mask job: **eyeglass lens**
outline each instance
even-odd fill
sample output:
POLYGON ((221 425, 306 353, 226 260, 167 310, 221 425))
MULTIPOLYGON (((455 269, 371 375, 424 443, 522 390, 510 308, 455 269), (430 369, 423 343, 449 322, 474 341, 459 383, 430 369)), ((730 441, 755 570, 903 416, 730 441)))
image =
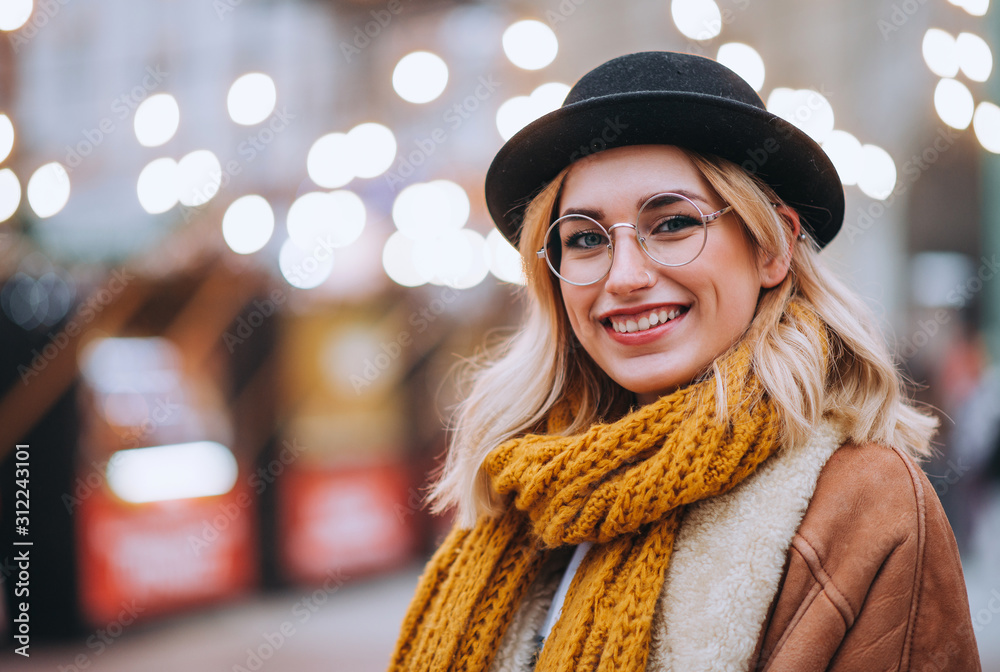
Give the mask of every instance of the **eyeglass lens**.
MULTIPOLYGON (((702 210, 690 200, 680 194, 664 193, 650 198, 640 209, 635 223, 640 244, 648 256, 658 263, 668 266, 677 266, 689 263, 699 255, 705 243, 707 231, 702 210)), ((583 215, 570 214, 552 222, 546 238, 545 255, 550 268, 562 279, 574 284, 590 284, 603 278, 610 270, 612 264, 613 248, 609 231, 595 220, 583 215)))

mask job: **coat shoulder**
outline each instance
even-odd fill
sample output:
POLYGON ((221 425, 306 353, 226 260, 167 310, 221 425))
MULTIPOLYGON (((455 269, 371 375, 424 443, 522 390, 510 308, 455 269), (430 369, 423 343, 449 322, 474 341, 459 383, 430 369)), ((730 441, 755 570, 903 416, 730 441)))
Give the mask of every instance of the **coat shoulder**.
POLYGON ((813 496, 798 534, 813 546, 821 558, 832 558, 835 550, 841 552, 854 543, 865 548, 868 556, 879 550, 887 554, 899 545, 920 535, 928 506, 941 508, 928 480, 914 460, 900 450, 872 443, 846 443, 835 452, 821 471, 813 496))
POLYGON ((836 670, 875 669, 923 669, 924 662, 946 660, 941 670, 978 670, 978 659, 957 545, 937 496, 917 462, 900 450, 879 445, 847 443, 836 450, 821 472, 811 502, 793 540, 783 583, 774 603, 771 618, 762 635, 762 661, 771 661, 773 670, 821 669, 836 670))

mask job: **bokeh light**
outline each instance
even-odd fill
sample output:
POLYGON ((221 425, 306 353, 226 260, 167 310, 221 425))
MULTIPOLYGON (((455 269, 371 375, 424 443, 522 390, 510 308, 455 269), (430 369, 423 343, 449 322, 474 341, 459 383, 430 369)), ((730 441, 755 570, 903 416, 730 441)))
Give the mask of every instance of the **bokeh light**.
POLYGON ((874 199, 885 200, 890 195, 896 184, 897 172, 895 163, 891 157, 884 149, 872 144, 865 144, 861 148, 857 183, 862 192, 874 199))
POLYGON ((972 122, 977 138, 983 147, 993 153, 1000 154, 1000 107, 991 102, 983 101, 977 106, 972 122))
POLYGON ((229 492, 236 483, 238 472, 236 459, 230 450, 217 442, 201 441, 184 444, 157 446, 118 451, 108 463, 106 472, 108 486, 116 495, 127 502, 138 503, 220 495, 229 492))
POLYGON ((310 177, 317 185, 327 188, 336 188, 346 185, 355 177, 350 142, 345 133, 331 133, 321 137, 314 142, 307 155, 307 171, 310 177))
POLYGON ((739 75, 752 86, 754 90, 759 92, 763 85, 765 77, 765 68, 763 60, 759 53, 752 47, 743 43, 734 42, 721 45, 716 60, 731 69, 739 75))
POLYGON ((0 169, 0 222, 6 221, 16 212, 21 200, 21 190, 20 183, 17 177, 10 168, 0 169))
POLYGON ((275 223, 275 216, 269 203, 261 195, 246 195, 235 200, 227 209, 223 217, 222 226, 223 237, 230 249, 239 254, 250 254, 263 248, 271 238, 275 223))
POLYGON ((407 287, 416 287, 427 283, 427 279, 417 269, 414 263, 414 248, 416 244, 415 240, 405 235, 400 231, 396 231, 388 238, 383 248, 382 257, 382 264, 385 271, 391 280, 400 285, 407 287))
POLYGON ((494 228, 486 235, 486 243, 488 250, 490 265, 490 272, 500 280, 514 284, 525 285, 526 281, 520 255, 516 249, 510 245, 498 230, 494 228))
POLYGON ((154 214, 165 212, 177 204, 179 192, 179 174, 177 162, 170 158, 158 158, 146 165, 139 175, 137 186, 137 194, 140 205, 147 213, 154 214))
POLYGON ((420 104, 432 101, 439 97, 446 87, 449 75, 447 65, 438 55, 425 51, 416 51, 405 56, 397 63, 392 75, 392 85, 397 94, 408 102, 420 104))
POLYGON ((467 223, 471 208, 470 201, 466 192, 460 185, 449 180, 440 179, 427 183, 431 189, 436 189, 439 196, 438 216, 446 229, 459 229, 467 223))
POLYGON ((935 28, 931 28, 926 31, 922 43, 922 53, 926 64, 933 73, 941 77, 953 77, 958 73, 959 67, 958 54, 954 37, 945 31, 935 28))
POLYGON ((496 125, 499 132, 504 141, 508 140, 512 137, 522 128, 538 117, 533 107, 529 96, 515 96, 501 104, 496 113, 496 125))
POLYGON ((227 98, 227 107, 230 117, 235 123, 243 125, 254 125, 266 119, 273 112, 276 102, 276 86, 271 77, 263 73, 255 72, 246 74, 238 78, 230 87, 227 98))
POLYGON ((967 32, 963 32, 957 37, 955 45, 959 66, 963 73, 970 79, 977 82, 984 82, 989 78, 992 71, 993 59, 989 45, 980 36, 967 32))
POLYGON ((934 106, 941 120, 953 128, 960 130, 967 128, 972 120, 975 104, 971 93, 965 84, 954 79, 945 78, 939 81, 934 93, 934 106))
POLYGON ((13 31, 22 27, 29 19, 33 10, 33 4, 32 0, 4 0, 0 5, 0 30, 9 31, 13 31))
POLYGON ((43 218, 51 217, 61 211, 68 201, 70 194, 70 179, 66 170, 59 162, 51 162, 38 168, 29 179, 26 190, 27 201, 38 217, 43 218))
POLYGON ((950 4, 962 8, 971 15, 976 16, 984 16, 989 8, 989 0, 948 0, 950 4))
POLYGON ((834 129, 834 115, 832 107, 827 99, 817 91, 806 89, 794 90, 781 87, 773 90, 769 96, 766 105, 768 110, 796 126, 811 137, 818 143, 822 144, 834 129))
POLYGON ((312 192, 304 194, 295 200, 289 210, 287 217, 287 228, 290 238, 302 249, 311 250, 317 246, 326 247, 344 247, 354 242, 361 234, 365 226, 366 214, 364 203, 355 193, 347 190, 331 192, 312 192))
POLYGON ((141 145, 148 147, 155 147, 163 145, 173 137, 179 127, 179 107, 175 98, 171 94, 162 93, 151 96, 142 102, 135 111, 134 122, 134 128, 137 139, 141 145))
POLYGON ((860 142, 854 135, 842 130, 833 130, 822 145, 822 147, 833 163, 843 184, 848 185, 857 184, 859 172, 861 168, 861 156, 862 146, 860 142))
POLYGON ((384 125, 372 122, 360 124, 351 129, 347 134, 349 160, 355 176, 363 178, 372 178, 384 173, 392 164, 396 156, 397 144, 394 135, 391 130, 384 125))
POLYGON ((279 253, 279 269, 286 282, 299 289, 309 289, 317 287, 329 277, 333 269, 334 260, 331 252, 318 245, 303 249, 289 237, 283 244, 279 253))
POLYGON ((314 142, 307 156, 307 171, 311 179, 319 186, 332 189, 343 187, 356 177, 371 178, 384 173, 396 158, 397 145, 395 137, 391 130, 382 124, 368 122, 357 125, 347 133, 331 133, 323 136, 314 142))
POLYGON ((470 209, 470 203, 466 192, 456 183, 446 180, 436 180, 431 182, 412 184, 402 190, 393 203, 392 213, 393 221, 400 232, 414 240, 432 239, 461 228, 468 220, 470 209))
POLYGON ((392 209, 392 218, 398 230, 412 239, 416 240, 426 237, 433 237, 444 232, 444 222, 437 215, 436 209, 439 197, 438 192, 424 183, 417 183, 408 186, 401 191, 394 201, 392 209))
POLYGON ((332 206, 328 192, 310 192, 302 195, 294 200, 287 213, 286 227, 290 238, 296 245, 303 249, 310 250, 314 248, 323 237, 331 234, 334 227, 332 213, 332 206))
POLYGON ((516 96, 504 102, 498 109, 496 116, 496 126, 502 138, 507 140, 532 121, 560 107, 570 89, 568 85, 556 82, 539 85, 529 96, 516 96))
POLYGON ((473 249, 469 239, 462 230, 453 230, 432 238, 422 238, 416 241, 413 250, 414 266, 423 277, 427 277, 432 284, 453 286, 470 271, 473 249))
POLYGON ((14 144, 15 136, 13 125, 9 117, 5 114, 0 114, 0 162, 4 161, 9 156, 14 144))
POLYGON ((178 199, 184 206, 195 207, 200 206, 211 200, 217 193, 221 185, 222 177, 221 164, 215 155, 209 150, 196 150, 184 156, 178 163, 178 199))
POLYGON ((558 51, 558 40, 555 34, 549 26, 537 20, 522 20, 513 24, 506 29, 502 37, 502 44, 504 52, 508 58, 515 66, 527 70, 537 70, 547 66, 556 58, 558 51))
POLYGON ((363 232, 366 221, 366 210, 362 199, 352 191, 346 190, 338 190, 329 194, 329 206, 333 224, 330 236, 330 244, 334 247, 344 247, 356 241, 363 232))
POLYGON ((452 279, 447 284, 456 289, 466 289, 471 288, 479 284, 489 275, 490 265, 489 249, 483 236, 477 232, 470 229, 463 229, 458 232, 467 238, 469 254, 469 264, 464 274, 452 279))
POLYGON ((721 32, 722 24, 722 16, 718 5, 712 0, 672 0, 670 9, 673 20, 679 31, 686 37, 696 40, 706 40, 716 37, 721 32))

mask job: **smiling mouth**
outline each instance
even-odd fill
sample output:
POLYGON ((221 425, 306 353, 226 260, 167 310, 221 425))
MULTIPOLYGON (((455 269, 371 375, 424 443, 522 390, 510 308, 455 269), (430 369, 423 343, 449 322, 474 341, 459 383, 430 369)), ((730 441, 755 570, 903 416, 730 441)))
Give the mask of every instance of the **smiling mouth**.
POLYGON ((688 307, 677 307, 669 309, 665 308, 632 315, 612 315, 601 322, 606 326, 610 326, 616 333, 632 333, 641 332, 666 323, 688 312, 688 307))

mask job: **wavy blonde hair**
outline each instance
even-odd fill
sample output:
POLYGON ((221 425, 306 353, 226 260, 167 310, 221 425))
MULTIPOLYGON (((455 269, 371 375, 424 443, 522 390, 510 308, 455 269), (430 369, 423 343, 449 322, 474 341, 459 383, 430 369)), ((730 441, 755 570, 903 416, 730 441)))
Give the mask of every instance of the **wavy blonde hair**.
MULTIPOLYGON (((754 340, 753 367, 779 411, 785 445, 802 445, 823 415, 833 416, 845 425, 849 440, 897 446, 915 457, 926 456, 938 420, 914 407, 906 394, 906 385, 892 358, 868 306, 823 265, 814 244, 794 243, 789 272, 778 286, 762 290, 754 317, 743 338, 754 340), (810 306, 825 325, 829 339, 829 357, 801 331, 786 309, 793 297, 810 306)), ((544 431, 549 416, 572 390, 575 413, 560 433, 573 435, 600 421, 619 417, 635 404, 635 396, 610 379, 593 361, 576 340, 563 306, 558 282, 536 255, 557 205, 568 167, 543 189, 526 208, 519 248, 527 280, 527 314, 522 327, 499 345, 467 363, 459 375, 469 391, 454 413, 447 459, 430 495, 436 512, 455 507, 459 525, 471 527, 479 515, 499 512, 481 467, 487 454, 506 440, 528 432, 544 431)), ((683 150, 723 200, 731 205, 753 247, 764 257, 787 255, 793 233, 787 209, 768 186, 728 160, 683 150)), ((703 376, 714 378, 719 389, 718 399, 726 399, 719 357, 703 376)))

